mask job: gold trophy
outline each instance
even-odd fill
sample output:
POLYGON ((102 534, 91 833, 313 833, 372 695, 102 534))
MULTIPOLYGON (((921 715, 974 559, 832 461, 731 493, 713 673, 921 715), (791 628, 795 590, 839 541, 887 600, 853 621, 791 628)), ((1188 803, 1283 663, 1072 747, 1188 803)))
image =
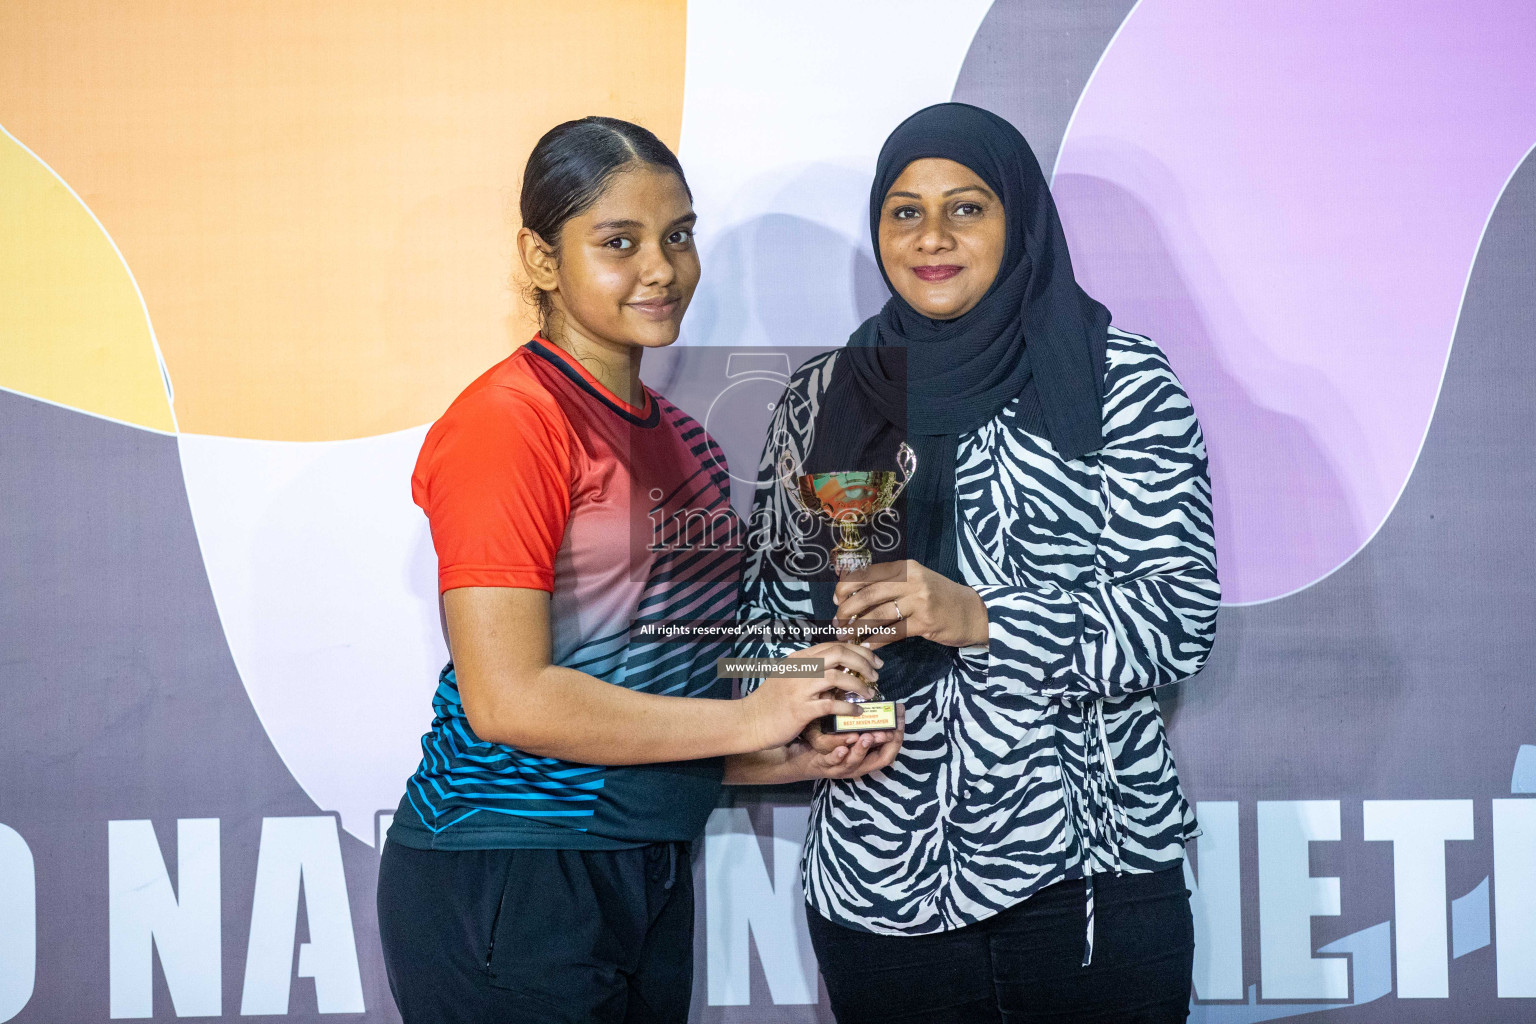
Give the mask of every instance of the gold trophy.
MULTIPOLYGON (((831 521, 838 536, 831 553, 834 567, 840 574, 869 567, 873 559, 862 531, 876 513, 891 506, 911 479, 917 463, 914 451, 903 441, 896 452, 900 475, 895 471, 844 471, 802 474, 792 453, 784 451, 777 466, 780 480, 800 508, 831 521)), ((831 732, 894 730, 897 724, 895 702, 880 700, 877 687, 874 699, 867 701, 856 693, 846 693, 845 700, 863 705, 858 716, 833 716, 831 732)))

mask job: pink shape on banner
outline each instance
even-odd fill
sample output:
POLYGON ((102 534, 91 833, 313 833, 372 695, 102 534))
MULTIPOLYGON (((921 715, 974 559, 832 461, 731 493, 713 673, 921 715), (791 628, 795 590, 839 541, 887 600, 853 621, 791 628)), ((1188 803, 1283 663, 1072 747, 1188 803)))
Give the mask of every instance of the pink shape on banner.
POLYGON ((1536 7, 1519 0, 1454 4, 1231 4, 1217 0, 1143 1, 1128 18, 1088 85, 1064 139, 1053 182, 1081 281, 1112 309, 1117 326, 1151 336, 1163 346, 1194 400, 1210 448, 1221 578, 1227 603, 1254 603, 1294 593, 1331 573, 1361 549, 1388 516, 1411 473, 1433 413, 1466 282, 1486 221, 1508 179, 1536 140, 1536 76, 1529 73, 1536 7))

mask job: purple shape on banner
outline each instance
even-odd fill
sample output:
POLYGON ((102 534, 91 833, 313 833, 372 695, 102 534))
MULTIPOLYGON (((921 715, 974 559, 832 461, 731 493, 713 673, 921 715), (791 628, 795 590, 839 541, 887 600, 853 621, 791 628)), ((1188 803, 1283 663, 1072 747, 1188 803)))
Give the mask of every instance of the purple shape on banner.
POLYGON ((1164 347, 1195 402, 1210 448, 1222 582, 1229 604, 1278 598, 1310 585, 1348 561, 1380 528, 1411 474, 1435 406, 1468 275, 1485 223, 1513 171, 1536 140, 1536 78, 1529 71, 1530 40, 1536 39, 1536 5, 1510 0, 1455 4, 1229 4, 1215 0, 1143 1, 1128 17, 1086 88, 1064 139, 1053 182, 1082 282, 1113 309, 1117 326, 1152 336, 1164 347))

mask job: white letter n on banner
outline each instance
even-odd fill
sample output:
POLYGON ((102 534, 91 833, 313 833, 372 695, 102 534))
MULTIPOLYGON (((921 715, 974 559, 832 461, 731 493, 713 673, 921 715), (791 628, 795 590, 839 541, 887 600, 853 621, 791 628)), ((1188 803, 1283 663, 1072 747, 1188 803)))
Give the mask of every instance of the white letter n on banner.
POLYGON ((754 936, 770 995, 775 1005, 804 1005, 817 1003, 817 969, 806 926, 798 865, 808 821, 807 807, 774 807, 771 848, 774 867, 772 882, 746 809, 725 807, 712 812, 705 834, 705 870, 706 952, 708 1001, 711 1006, 737 1006, 750 1004, 749 934, 754 936))
POLYGON ((332 816, 264 817, 258 859, 241 1009, 242 1015, 286 1014, 288 1010, 299 895, 302 881, 310 940, 299 947, 297 975, 314 979, 318 1012, 323 1013, 362 1013, 365 1009, 347 891, 335 820, 332 816))
POLYGON ((179 819, 177 831, 177 887, 173 890, 152 823, 147 820, 108 821, 109 922, 109 1004, 111 1018, 147 1018, 153 1016, 152 947, 157 949, 173 1007, 178 1016, 217 1016, 221 1014, 221 929, 219 819, 179 819))
POLYGON ((1238 802, 1199 802, 1196 814, 1203 832, 1197 840, 1198 876, 1187 858, 1184 863, 1185 882, 1190 890, 1196 940, 1193 982, 1197 999, 1228 1000, 1244 998, 1243 973, 1238 802))

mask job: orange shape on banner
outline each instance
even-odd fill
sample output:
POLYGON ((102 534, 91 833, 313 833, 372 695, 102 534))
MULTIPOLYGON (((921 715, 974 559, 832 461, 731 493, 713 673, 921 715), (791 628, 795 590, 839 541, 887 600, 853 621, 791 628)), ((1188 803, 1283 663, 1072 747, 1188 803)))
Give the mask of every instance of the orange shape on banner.
POLYGON ((642 122, 675 148, 681 120, 686 14, 683 0, 391 3, 27 2, 0 5, 0 123, 45 160, 83 197, 114 239, 139 283, 174 385, 176 414, 182 431, 280 440, 322 440, 381 434, 433 420, 467 382, 531 334, 532 317, 512 276, 517 195, 523 164, 537 137, 559 121, 597 112, 642 122))

